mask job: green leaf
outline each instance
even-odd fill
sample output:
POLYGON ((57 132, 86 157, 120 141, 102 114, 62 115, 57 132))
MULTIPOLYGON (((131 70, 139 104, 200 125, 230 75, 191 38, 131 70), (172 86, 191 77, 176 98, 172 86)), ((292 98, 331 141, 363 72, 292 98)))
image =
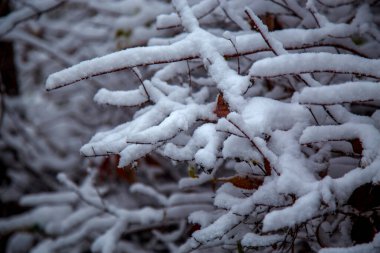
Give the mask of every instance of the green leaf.
POLYGON ((359 46, 365 44, 366 42, 366 40, 362 37, 361 37, 358 35, 353 35, 351 39, 353 42, 355 44, 359 46))
POLYGON ((121 29, 117 29, 119 30, 116 30, 115 34, 115 38, 118 38, 123 37, 127 39, 132 35, 132 31, 130 30, 124 31, 126 30, 121 29))
POLYGON ((195 167, 190 165, 188 168, 188 173, 189 177, 194 178, 198 178, 197 171, 195 167))
POLYGON ((238 253, 244 253, 244 250, 242 244, 241 246, 241 242, 240 239, 237 243, 237 249, 238 253))

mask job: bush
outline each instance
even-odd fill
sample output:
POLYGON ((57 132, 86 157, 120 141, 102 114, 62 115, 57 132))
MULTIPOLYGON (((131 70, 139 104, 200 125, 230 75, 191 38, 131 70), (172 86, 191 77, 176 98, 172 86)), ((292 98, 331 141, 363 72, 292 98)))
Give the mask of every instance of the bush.
MULTIPOLYGON (((172 0, 173 13, 157 16, 156 29, 168 31, 159 37, 153 31, 147 46, 130 48, 86 61, 50 75, 45 86, 50 91, 88 79, 98 80, 98 76, 109 74, 110 78, 118 72, 128 72, 135 76, 127 79, 109 79, 115 82, 129 82, 133 88, 128 90, 100 89, 93 98, 99 104, 135 108, 134 115, 126 122, 110 130, 98 132, 80 151, 85 157, 105 157, 100 165, 91 166, 85 179, 74 181, 64 174, 59 174, 58 179, 68 189, 50 193, 22 197, 21 204, 35 207, 26 214, 0 222, 0 230, 10 232, 21 227, 37 225, 40 236, 33 252, 82 252, 90 249, 94 252, 303 252, 377 252, 379 246, 379 185, 380 115, 378 110, 380 94, 379 54, 378 1, 335 1, 333 6, 325 1, 234 1, 212 0, 194 1, 172 0)), ((163 1, 145 1, 140 11, 155 16, 156 4, 166 11, 170 7, 163 1)), ((117 36, 129 38, 137 29, 117 30, 117 36)))

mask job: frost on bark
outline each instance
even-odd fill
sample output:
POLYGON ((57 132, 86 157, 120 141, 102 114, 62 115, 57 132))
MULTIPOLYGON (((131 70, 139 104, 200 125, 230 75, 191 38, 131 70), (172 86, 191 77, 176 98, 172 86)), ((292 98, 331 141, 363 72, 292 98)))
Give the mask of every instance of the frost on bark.
MULTIPOLYGON (((106 131, 99 131, 79 150, 84 157, 104 157, 102 164, 89 168, 87 178, 76 183, 64 174, 59 174, 58 179, 68 189, 52 193, 22 197, 21 204, 34 207, 31 212, 0 223, 0 231, 10 231, 28 226, 32 220, 41 225, 46 235, 34 248, 34 252, 63 252, 68 248, 80 251, 88 248, 95 252, 231 252, 360 252, 378 252, 380 246, 379 219, 380 114, 378 109, 380 97, 380 56, 379 10, 378 1, 302 1, 290 0, 256 1, 201 0, 197 1, 173 0, 166 14, 158 15, 154 31, 167 31, 166 35, 151 33, 147 46, 129 48, 85 61, 50 75, 46 82, 46 89, 51 92, 65 86, 81 86, 83 80, 97 81, 102 88, 93 96, 96 103, 111 106, 135 108, 135 113, 126 122, 106 131), (114 80, 128 84, 129 89, 109 89, 113 76, 123 72, 131 73, 131 78, 114 80), (47 222, 43 213, 57 210, 47 222), (106 81, 101 81, 103 76, 110 76, 106 81)), ((147 15, 156 15, 152 6, 146 5, 147 15)), ((166 1, 145 1, 150 4, 166 1)))

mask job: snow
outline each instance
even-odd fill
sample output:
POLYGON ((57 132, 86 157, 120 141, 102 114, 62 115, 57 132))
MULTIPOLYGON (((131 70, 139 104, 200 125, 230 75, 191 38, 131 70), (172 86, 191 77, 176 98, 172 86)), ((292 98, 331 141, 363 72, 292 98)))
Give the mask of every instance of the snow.
POLYGON ((363 124, 350 123, 346 123, 338 126, 313 126, 306 128, 300 138, 300 142, 303 144, 316 142, 320 142, 336 140, 352 140, 358 137, 364 149, 363 151, 362 166, 367 166, 378 156, 380 148, 380 137, 379 132, 374 126, 363 124))
MULTIPOLYGON (((77 82, 88 78, 138 66, 143 66, 165 62, 174 62, 186 59, 199 57, 198 53, 195 49, 199 39, 205 35, 198 34, 193 36, 196 40, 184 39, 169 45, 144 47, 140 47, 127 49, 104 56, 85 61, 59 72, 50 75, 46 82, 46 89, 51 90, 77 82)), ((286 47, 292 48, 300 45, 317 43, 321 39, 329 35, 331 32, 336 30, 341 32, 340 36, 346 36, 355 32, 352 28, 342 24, 319 29, 308 30, 300 29, 293 29, 274 32, 272 35, 286 47)), ((245 54, 257 51, 268 50, 265 42, 259 34, 251 34, 236 36, 236 47, 238 52, 245 54), (257 41, 253 45, 251 41, 257 41)), ((207 40, 213 45, 224 55, 235 55, 236 51, 231 42, 225 39, 219 39, 207 37, 207 40)))
POLYGON ((319 253, 367 253, 375 253, 379 251, 380 245, 380 235, 379 233, 375 235, 373 242, 356 245, 351 247, 337 248, 325 248, 320 250, 319 253))
POLYGON ((203 242, 207 241, 212 240, 215 238, 221 238, 225 235, 225 231, 227 231, 233 227, 234 227, 234 225, 238 223, 240 219, 238 216, 228 213, 222 216, 213 223, 212 226, 205 227, 204 229, 197 231, 193 233, 193 238, 194 238, 199 242, 203 242))
POLYGON ((269 32, 267 27, 251 9, 247 8, 245 10, 253 21, 257 28, 260 32, 265 40, 266 43, 276 55, 288 54, 287 53, 282 44, 279 40, 275 39, 271 36, 269 36, 269 32))
POLYGON ((232 135, 231 135, 225 141, 224 140, 222 153, 224 158, 232 158, 239 157, 244 159, 248 159, 252 157, 254 152, 249 141, 243 138, 232 135))
POLYGON ((368 101, 377 100, 380 96, 380 88, 378 83, 372 82, 367 82, 360 81, 356 82, 349 82, 345 83, 326 86, 318 87, 305 87, 302 91, 297 98, 300 104, 311 104, 326 105, 348 103, 353 102, 368 101))
POLYGON ((146 96, 141 90, 123 91, 110 91, 106 89, 103 88, 98 91, 94 98, 94 99, 97 103, 104 104, 120 106, 137 106, 142 104, 148 101, 146 96))
POLYGON ((294 126, 295 122, 300 123, 307 123, 310 119, 310 115, 308 111, 302 106, 296 104, 286 103, 280 102, 275 100, 262 97, 255 97, 250 99, 246 106, 243 110, 241 114, 242 117, 253 134, 257 135, 263 133, 269 133, 276 129, 284 130, 288 130, 294 126))
POLYGON ((70 206, 64 205, 52 207, 47 207, 43 206, 33 210, 32 212, 12 217, 6 220, 0 220, 0 230, 5 233, 13 231, 17 229, 23 229, 37 225, 41 227, 41 228, 45 228, 51 224, 58 221, 63 216, 67 216, 72 210, 70 206))
POLYGON ((33 237, 31 234, 25 232, 22 232, 12 235, 8 242, 6 249, 6 253, 11 253, 26 252, 32 247, 34 238, 33 237))
POLYGON ((276 210, 269 213, 265 216, 263 223, 263 231, 265 232, 279 229, 285 227, 289 227, 295 224, 299 224, 313 218, 315 214, 319 209, 320 205, 320 197, 318 192, 312 192, 299 198, 291 207, 285 208, 281 210, 276 210), (286 219, 283 218, 286 217, 286 219))
POLYGON ((159 203, 165 206, 168 205, 168 200, 165 196, 161 194, 151 187, 144 185, 140 183, 136 183, 131 186, 130 191, 134 193, 141 193, 150 197, 158 201, 158 203, 159 203))
POLYGON ((23 196, 20 201, 20 204, 24 206, 34 206, 48 204, 53 204, 58 205, 62 203, 62 202, 67 203, 72 203, 77 201, 77 195, 73 193, 69 192, 64 192, 62 193, 54 193, 56 194, 44 193, 36 194, 23 196))
POLYGON ((263 236, 252 233, 248 233, 244 235, 244 237, 241 242, 242 246, 247 247, 255 247, 266 246, 274 244, 274 243, 282 241, 284 239, 282 236, 276 235, 267 235, 263 236))
POLYGON ((90 60, 84 61, 78 64, 49 76, 46 82, 46 89, 51 90, 74 83, 78 81, 103 74, 134 67, 160 63, 161 62, 168 62, 177 61, 183 58, 191 57, 196 57, 195 53, 192 49, 192 42, 184 40, 174 44, 173 46, 161 46, 139 47, 128 49, 118 52, 112 53, 108 55, 90 60))
MULTIPOLYGON (((206 15, 211 11, 216 8, 219 4, 217 0, 206 0, 192 6, 191 8, 191 12, 194 13, 195 17, 199 19, 206 15)), ((160 15, 157 17, 157 21, 156 26, 157 24, 158 29, 162 29, 174 27, 181 25, 181 20, 180 18, 177 14, 174 13, 167 15, 160 15)))
POLYGON ((66 217, 62 220, 60 220, 57 222, 48 226, 47 231, 53 234, 62 234, 67 233, 72 229, 77 226, 81 225, 83 223, 87 220, 97 216, 101 213, 99 210, 92 207, 86 207, 82 209, 81 209, 76 212, 72 213, 66 217))
POLYGON ((251 77, 274 77, 289 74, 297 74, 317 72, 327 72, 351 74, 372 77, 378 79, 380 78, 378 71, 380 67, 380 60, 372 59, 368 59, 356 56, 344 54, 318 53, 302 53, 298 54, 281 55, 276 57, 263 59, 258 61, 253 64, 249 72, 251 77), (346 64, 341 64, 343 62, 346 64))
POLYGON ((194 212, 190 215, 188 219, 190 223, 194 224, 198 224, 202 227, 205 227, 209 225, 215 220, 218 215, 213 214, 212 212, 208 212, 201 210, 203 211, 198 211, 194 212))
POLYGON ((242 199, 241 198, 237 198, 231 195, 224 192, 221 192, 217 194, 214 201, 214 205, 220 208, 230 209, 232 206, 237 205, 241 202, 242 199))
POLYGON ((62 2, 63 1, 55 0, 34 0, 33 3, 33 8, 26 5, 25 7, 12 13, 7 16, 0 19, 0 36, 2 36, 7 33, 15 26, 23 21, 33 17, 40 14, 35 10, 37 10, 41 12, 47 11, 61 4, 62 2))
POLYGON ((203 193, 178 193, 171 195, 168 199, 168 204, 172 206, 177 205, 191 203, 197 202, 198 203, 210 203, 214 194, 207 192, 203 193))
POLYGON ((184 189, 196 186, 209 182, 213 179, 213 176, 211 174, 201 173, 198 178, 193 178, 189 177, 187 178, 183 178, 178 182, 179 188, 184 189))
MULTIPOLYGON (((116 252, 121 248, 139 248, 129 234, 152 231, 146 243, 176 252, 233 250, 239 241, 243 247, 270 247, 279 242, 297 240, 309 232, 304 227, 317 227, 326 214, 338 218, 337 210, 348 208, 345 204, 353 191, 364 184, 380 182, 378 168, 380 151, 379 114, 376 110, 380 96, 378 85, 380 61, 360 56, 377 57, 373 52, 378 46, 370 33, 374 17, 365 15, 373 10, 363 5, 357 11, 351 6, 334 9, 313 1, 302 2, 294 0, 280 2, 243 0, 239 1, 207 0, 200 1, 172 0, 173 14, 165 2, 145 8, 149 1, 130 3, 93 3, 91 8, 108 13, 104 25, 109 28, 126 29, 137 39, 149 35, 161 37, 150 40, 147 47, 130 48, 85 61, 50 75, 46 82, 46 89, 51 90, 110 72, 109 78, 98 79, 108 87, 98 90, 94 98, 97 103, 118 106, 137 106, 131 117, 122 116, 123 123, 116 127, 99 132, 80 149, 84 156, 120 156, 119 164, 110 166, 109 181, 115 174, 119 183, 97 182, 96 168, 88 171, 87 179, 79 180, 76 175, 59 174, 58 180, 68 191, 51 194, 39 194, 23 197, 20 204, 45 208, 37 213, 48 216, 43 218, 32 212, 6 221, 0 219, 0 231, 9 231, 40 222, 49 236, 33 248, 34 252, 51 252, 74 248, 85 240, 95 252, 116 252), (123 182, 113 170, 133 164, 136 168, 137 183, 123 182), (230 182, 232 178, 256 178, 261 185, 253 189, 240 188, 230 182), (269 31, 264 21, 272 12, 283 30, 269 31), (134 29, 134 25, 151 21, 152 16, 162 12, 156 24, 158 28, 181 28, 158 32, 148 23, 134 29), (217 98, 222 96, 230 111, 224 118, 217 114, 217 98), (130 68, 140 80, 131 79, 128 87, 113 87, 114 82, 124 84, 130 68), (367 39, 363 46, 356 45, 351 38, 359 34, 367 39), (201 228, 187 237, 188 222, 201 228), (125 16, 114 22, 111 16, 125 12, 125 16), (166 226, 177 228, 173 233, 163 234, 166 226), (121 80, 111 74, 124 69, 121 80), (255 29, 249 29, 250 18, 257 25, 255 29), (299 232, 296 236, 290 233, 296 226, 299 232), (47 212, 59 208, 54 217, 47 212), (336 12, 345 14, 333 17, 336 12)), ((375 243, 355 247, 347 250, 375 250, 375 243)), ((33 44, 39 42, 14 33, 10 38, 20 38, 33 44)), ((67 65, 71 58, 59 53, 54 55, 67 65)), ((321 252, 338 252, 342 249, 322 249, 321 252)), ((341 238, 351 243, 347 231, 341 238)), ((101 36, 104 27, 92 37, 101 36)), ((318 250, 319 246, 311 240, 312 247, 318 250)), ((91 36, 89 29, 82 36, 91 36)), ((37 59, 46 61, 46 54, 37 59)), ((99 112, 95 118, 105 116, 99 112)))
POLYGON ((111 217, 106 218, 94 217, 96 218, 86 221, 85 224, 79 229, 74 231, 74 232, 64 236, 62 236, 55 240, 49 240, 39 244, 33 249, 32 253, 37 253, 39 252, 44 253, 53 252, 59 249, 64 248, 77 243, 83 240, 87 235, 93 231, 104 231, 107 227, 111 225, 115 222, 115 218, 111 217))
POLYGON ((196 145, 203 147, 197 151, 194 155, 195 161, 206 168, 213 168, 217 158, 216 159, 221 142, 220 134, 217 133, 214 125, 210 124, 206 124, 201 128, 197 128, 197 134, 199 135, 199 139, 196 141, 196 145))

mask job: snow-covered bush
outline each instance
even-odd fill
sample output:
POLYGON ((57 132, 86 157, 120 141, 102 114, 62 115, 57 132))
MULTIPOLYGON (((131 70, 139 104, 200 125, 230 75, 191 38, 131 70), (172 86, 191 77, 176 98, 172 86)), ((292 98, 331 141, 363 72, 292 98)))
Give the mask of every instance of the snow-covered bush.
MULTIPOLYGON (((105 87, 113 82, 101 80, 98 76, 112 76, 122 72, 134 73, 136 79, 122 80, 133 89, 121 90, 99 89, 94 98, 97 103, 113 106, 139 108, 128 121, 110 130, 98 132, 80 151, 86 157, 110 157, 100 168, 90 168, 86 179, 77 184, 61 173, 58 178, 68 191, 23 197, 21 203, 35 207, 31 213, 0 223, 0 230, 6 231, 37 223, 45 234, 33 252, 82 252, 89 248, 94 252, 321 252, 378 252, 380 247, 379 220, 380 113, 378 109, 380 97, 380 63, 379 2, 343 0, 330 1, 262 0, 253 1, 243 0, 172 0, 172 13, 158 16, 155 25, 157 30, 170 30, 171 37, 153 36, 146 47, 130 48, 80 63, 49 76, 45 87, 50 91, 69 85, 80 86, 77 82, 87 79, 98 81, 105 87), (99 182, 98 176, 105 171, 117 177, 119 182, 99 182), (45 220, 45 212, 53 212, 57 215, 45 220)), ((151 1, 146 1, 145 9, 152 11, 151 1)))

